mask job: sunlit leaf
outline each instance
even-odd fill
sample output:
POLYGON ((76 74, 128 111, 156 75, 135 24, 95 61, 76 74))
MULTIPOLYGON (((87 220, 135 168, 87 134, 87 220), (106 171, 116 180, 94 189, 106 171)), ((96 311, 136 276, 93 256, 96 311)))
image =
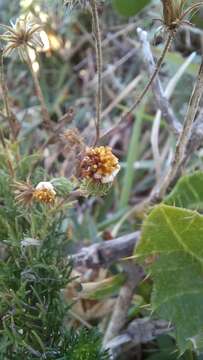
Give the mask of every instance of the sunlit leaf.
POLYGON ((152 276, 154 282, 154 286, 151 299, 153 311, 161 317, 175 325, 177 342, 181 352, 184 352, 187 348, 198 347, 202 348, 198 340, 203 331, 203 301, 202 303, 203 292, 203 216, 194 211, 173 207, 162 204, 154 208, 143 224, 141 239, 136 250, 136 256, 146 265, 148 270, 152 276))

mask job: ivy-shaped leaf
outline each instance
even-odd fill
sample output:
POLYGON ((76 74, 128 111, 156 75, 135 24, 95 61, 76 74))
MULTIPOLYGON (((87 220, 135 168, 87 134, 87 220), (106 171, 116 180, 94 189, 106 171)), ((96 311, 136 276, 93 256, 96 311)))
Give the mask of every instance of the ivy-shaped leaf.
POLYGON ((175 205, 176 207, 180 207, 193 209, 198 210, 203 210, 203 172, 199 171, 197 171, 190 175, 186 175, 180 178, 176 185, 172 191, 166 198, 164 202, 166 204, 171 205, 175 205))
POLYGON ((140 11, 147 5, 149 4, 150 0, 112 0, 113 4, 113 7, 117 10, 120 15, 129 17, 135 15, 140 11))
POLYGON ((155 207, 144 222, 140 241, 136 249, 135 253, 147 267, 153 279, 154 283, 151 302, 153 311, 162 318, 174 324, 176 329, 177 343, 182 353, 188 348, 194 348, 202 350, 199 339, 203 333, 203 217, 196 212, 169 206, 161 204, 155 207))

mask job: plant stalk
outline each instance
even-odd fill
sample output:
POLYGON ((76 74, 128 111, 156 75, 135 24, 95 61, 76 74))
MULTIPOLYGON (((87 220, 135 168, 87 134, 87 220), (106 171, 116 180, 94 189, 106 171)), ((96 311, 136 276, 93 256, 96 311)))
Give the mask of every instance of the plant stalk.
POLYGON ((105 132, 100 139, 101 140, 102 140, 107 137, 108 137, 117 130, 124 120, 126 120, 128 117, 137 107, 142 101, 149 89, 154 80, 159 72, 164 59, 165 59, 166 54, 170 47, 172 42, 173 37, 171 33, 167 35, 169 36, 168 37, 167 40, 161 55, 158 61, 155 69, 153 73, 150 78, 150 79, 141 93, 138 97, 136 101, 126 113, 122 116, 117 124, 110 129, 105 132))
POLYGON ((101 122, 102 104, 102 52, 101 35, 98 12, 97 8, 97 4, 96 0, 92 0, 90 1, 91 5, 92 15, 93 29, 95 37, 96 43, 95 47, 96 49, 96 54, 97 72, 98 82, 97 80, 97 85, 96 106, 96 122, 95 120, 96 132, 95 145, 97 144, 100 137, 100 126, 101 122))

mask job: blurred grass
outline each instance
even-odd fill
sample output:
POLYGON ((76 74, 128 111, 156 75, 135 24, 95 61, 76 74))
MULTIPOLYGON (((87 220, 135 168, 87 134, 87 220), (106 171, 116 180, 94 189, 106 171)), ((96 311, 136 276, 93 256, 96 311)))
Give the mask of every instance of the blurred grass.
POLYGON ((130 140, 128 152, 127 157, 126 166, 122 181, 122 188, 119 206, 121 209, 127 206, 128 205, 133 186, 136 176, 136 172, 134 166, 135 162, 139 159, 140 151, 140 147, 142 128, 143 116, 145 112, 145 104, 143 104, 136 113, 136 119, 133 126, 131 139, 130 140))

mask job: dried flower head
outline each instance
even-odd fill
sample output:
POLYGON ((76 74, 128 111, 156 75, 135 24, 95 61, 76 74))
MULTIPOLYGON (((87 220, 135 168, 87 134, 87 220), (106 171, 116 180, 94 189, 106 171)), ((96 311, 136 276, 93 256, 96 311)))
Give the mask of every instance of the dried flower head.
POLYGON ((162 0, 163 6, 163 20, 161 20, 166 30, 172 33, 172 35, 175 35, 176 31, 184 24, 189 25, 193 25, 188 21, 188 17, 192 16, 196 12, 198 11, 203 4, 202 2, 193 3, 187 6, 186 6, 188 1, 186 0, 162 0))
POLYGON ((4 25, 0 24, 0 26, 7 31, 4 34, 0 35, 0 39, 6 42, 7 44, 4 49, 3 54, 8 56, 15 50, 17 49, 20 57, 23 60, 27 60, 27 54, 29 47, 35 50, 39 47, 44 47, 40 36, 40 32, 42 29, 41 25, 35 23, 31 21, 29 16, 25 17, 19 17, 15 23, 11 23, 11 26, 4 25))
POLYGON ((65 144, 65 149, 69 151, 74 150, 75 152, 75 148, 82 149, 84 146, 84 141, 77 128, 70 128, 72 129, 67 129, 61 136, 61 138, 65 144))
POLYGON ((52 184, 50 183, 52 182, 40 182, 36 187, 34 190, 33 195, 33 199, 40 202, 48 204, 52 204, 54 202, 56 195, 56 193, 52 184))
POLYGON ((13 185, 14 187, 15 198, 18 203, 22 205, 26 205, 27 206, 31 204, 33 197, 34 188, 33 187, 29 182, 19 182, 15 181, 13 185))
POLYGON ((115 177, 120 170, 120 166, 117 158, 112 152, 112 148, 105 146, 98 147, 93 147, 87 148, 85 155, 81 163, 81 178, 85 179, 89 179, 99 183, 105 184, 112 183, 115 177))

